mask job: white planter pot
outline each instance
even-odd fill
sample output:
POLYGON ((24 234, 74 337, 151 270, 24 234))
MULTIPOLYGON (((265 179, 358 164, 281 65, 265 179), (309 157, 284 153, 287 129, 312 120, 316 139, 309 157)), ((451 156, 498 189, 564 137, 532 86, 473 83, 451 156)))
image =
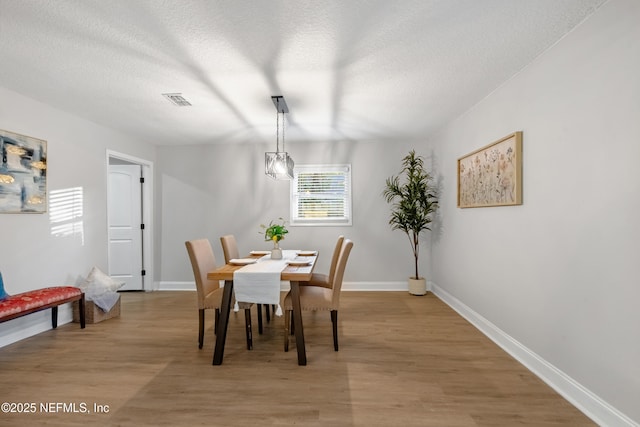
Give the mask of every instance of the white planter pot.
POLYGON ((426 279, 424 278, 420 278, 416 279, 412 278, 409 278, 408 281, 409 289, 409 293, 413 295, 425 295, 427 291, 426 290, 426 279))

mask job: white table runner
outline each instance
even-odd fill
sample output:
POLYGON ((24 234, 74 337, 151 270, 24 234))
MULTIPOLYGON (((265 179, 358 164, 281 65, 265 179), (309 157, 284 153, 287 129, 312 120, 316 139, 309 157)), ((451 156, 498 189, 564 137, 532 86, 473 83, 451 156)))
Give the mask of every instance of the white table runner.
POLYGON ((234 311, 239 311, 238 302, 242 302, 273 305, 277 305, 276 315, 281 316, 283 311, 280 306, 281 272, 288 266, 287 261, 294 259, 296 256, 296 251, 292 250, 283 250, 283 259, 279 260, 273 260, 267 255, 259 259, 256 263, 245 266, 239 269, 234 272, 234 288, 236 303, 234 306, 234 311))

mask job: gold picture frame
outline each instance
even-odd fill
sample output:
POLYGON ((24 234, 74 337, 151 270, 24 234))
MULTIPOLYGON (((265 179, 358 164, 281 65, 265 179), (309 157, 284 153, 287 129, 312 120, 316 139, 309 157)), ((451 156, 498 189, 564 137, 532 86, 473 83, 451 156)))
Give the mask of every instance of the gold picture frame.
POLYGON ((457 207, 465 208, 522 205, 522 131, 517 131, 458 159, 457 164, 458 177, 457 190, 457 207))

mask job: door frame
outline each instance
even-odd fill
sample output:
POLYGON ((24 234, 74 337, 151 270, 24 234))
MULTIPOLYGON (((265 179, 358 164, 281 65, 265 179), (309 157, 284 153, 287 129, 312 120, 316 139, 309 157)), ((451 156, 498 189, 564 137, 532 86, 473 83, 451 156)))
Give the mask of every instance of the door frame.
MULTIPOLYGON (((117 159, 141 166, 141 172, 145 182, 144 190, 142 193, 142 222, 146 225, 142 231, 143 237, 142 241, 143 261, 145 272, 145 276, 143 276, 143 291, 150 291, 158 289, 154 280, 154 269, 153 262, 154 258, 153 243, 154 230, 153 217, 153 206, 154 183, 153 162, 126 154, 110 150, 106 150, 106 166, 105 170, 106 190, 105 194, 107 210, 107 220, 105 225, 108 237, 109 229, 108 197, 109 191, 109 169, 110 159, 117 159)), ((107 237, 107 257, 109 252, 109 240, 107 237)))

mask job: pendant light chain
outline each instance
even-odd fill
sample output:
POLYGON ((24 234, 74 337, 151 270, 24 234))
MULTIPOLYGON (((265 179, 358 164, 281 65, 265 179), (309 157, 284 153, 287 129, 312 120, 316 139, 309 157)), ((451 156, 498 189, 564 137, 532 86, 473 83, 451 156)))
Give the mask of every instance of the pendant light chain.
POLYGON ((278 97, 276 100, 276 111, 277 109, 276 118, 277 129, 276 136, 276 152, 285 152, 285 113, 280 111, 280 100, 278 97), (282 151, 280 151, 280 121, 282 121, 282 151), (283 117, 280 119, 280 115, 283 117))
POLYGON ((279 149, 279 124, 280 117, 279 119, 279 99, 277 99, 276 102, 277 102, 276 109, 277 110, 276 115, 277 130, 276 137, 276 152, 277 152, 281 151, 279 149))

